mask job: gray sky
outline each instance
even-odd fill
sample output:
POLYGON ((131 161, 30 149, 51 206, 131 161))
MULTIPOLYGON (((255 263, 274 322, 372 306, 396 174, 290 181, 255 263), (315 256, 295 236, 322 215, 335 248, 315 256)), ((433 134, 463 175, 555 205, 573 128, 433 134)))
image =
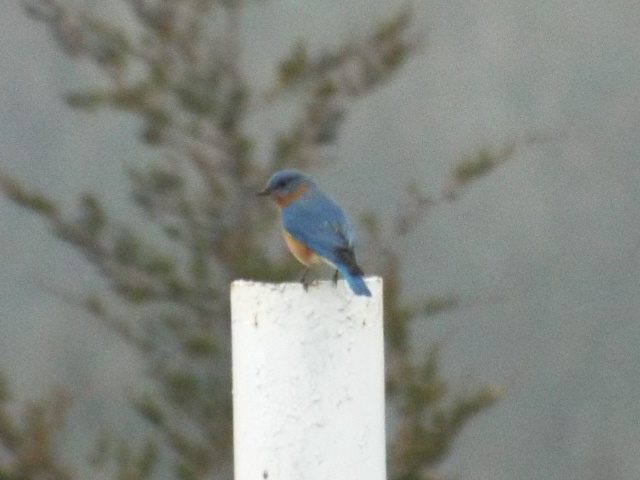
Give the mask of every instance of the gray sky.
MULTIPOLYGON (((323 172, 317 180, 354 215, 367 208, 391 213, 400 188, 412 179, 435 195, 446 185, 448 172, 460 157, 482 146, 498 146, 537 131, 562 133, 556 140, 519 149, 516 159, 470 187, 456 204, 435 208, 413 237, 397 245, 412 259, 407 269, 413 294, 460 294, 470 306, 435 318, 424 339, 447 339, 443 365, 458 385, 504 382, 510 387, 506 399, 468 426, 442 471, 477 480, 538 479, 637 479, 640 475, 640 293, 640 221, 637 213, 640 202, 640 4, 634 1, 441 0, 415 3, 417 16, 427 32, 426 46, 388 86, 360 103, 351 112, 335 154, 342 159, 323 172)), ((106 418, 117 406, 136 369, 132 354, 46 290, 61 286, 72 292, 101 283, 73 250, 52 241, 40 221, 4 201, 0 203, 0 363, 9 374, 20 398, 35 396, 57 382, 70 382, 86 400, 73 414, 89 426, 77 429, 78 444, 91 438, 96 405, 106 418)), ((98 188, 116 209, 126 203, 125 165, 155 156, 136 142, 136 121, 113 114, 86 115, 67 109, 60 98, 66 88, 93 79, 91 70, 63 58, 42 26, 26 19, 14 1, 0 15, 1 166, 72 204, 75 192, 98 188)), ((303 35, 316 42, 333 42, 365 27, 400 2, 280 0, 255 9, 247 20, 246 64, 260 84, 270 75, 268 59, 303 35)))

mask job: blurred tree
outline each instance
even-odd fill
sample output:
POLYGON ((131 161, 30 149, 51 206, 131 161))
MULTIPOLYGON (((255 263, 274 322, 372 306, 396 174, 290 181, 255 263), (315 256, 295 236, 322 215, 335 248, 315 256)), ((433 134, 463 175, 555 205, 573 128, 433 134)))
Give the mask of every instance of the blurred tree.
POLYGON ((69 407, 70 399, 63 391, 54 391, 45 399, 39 402, 28 405, 21 418, 15 419, 16 415, 12 413, 9 404, 10 399, 6 379, 0 375, 0 442, 3 459, 7 458, 10 460, 0 462, 0 480, 31 480, 36 479, 69 480, 73 478, 68 467, 65 466, 57 444, 60 431, 63 426, 66 412, 69 407))
MULTIPOLYGON (((326 164, 325 147, 335 142, 352 102, 384 85, 420 45, 411 23, 411 10, 406 8, 344 44, 324 50, 300 41, 276 64, 273 83, 262 93, 252 83, 242 64, 242 17, 248 8, 270 8, 244 0, 122 0, 134 22, 108 20, 82 5, 62 0, 37 0, 27 3, 28 14, 47 25, 61 47, 71 58, 91 60, 106 80, 106 86, 71 92, 66 98, 70 106, 87 110, 111 107, 142 119, 142 141, 161 150, 165 159, 128 172, 133 199, 141 215, 128 225, 113 218, 94 193, 80 193, 77 211, 63 213, 56 202, 5 173, 0 176, 1 189, 9 199, 42 215, 56 237, 78 249, 108 282, 108 291, 89 294, 80 302, 86 311, 103 322, 144 355, 155 388, 138 392, 131 405, 154 433, 140 446, 112 431, 98 439, 90 460, 119 479, 169 478, 162 469, 171 464, 171 479, 232 478, 232 429, 228 284, 233 279, 285 280, 298 277, 299 267, 288 256, 274 253, 275 213, 267 203, 256 201, 255 193, 271 172, 286 166, 309 170, 326 164), (247 120, 257 112, 284 102, 298 107, 288 128, 272 140, 270 158, 256 158, 247 120)), ((416 185, 410 186, 394 221, 382 225, 372 212, 363 216, 361 233, 368 236, 368 270, 384 277, 389 425, 389 478, 395 480, 437 479, 436 465, 446 456, 465 422, 500 398, 501 389, 489 386, 455 394, 438 371, 439 346, 415 345, 411 329, 422 328, 426 317, 457 306, 455 298, 418 299, 410 305, 403 303, 402 267, 405 256, 389 247, 398 235, 409 235, 433 203, 452 200, 469 181, 489 171, 514 153, 511 145, 497 151, 482 150, 455 167, 447 193, 436 199, 425 197, 416 185)), ((23 428, 0 408, 1 479, 73 478, 55 461, 54 440, 63 413, 58 400, 34 407, 23 428)))

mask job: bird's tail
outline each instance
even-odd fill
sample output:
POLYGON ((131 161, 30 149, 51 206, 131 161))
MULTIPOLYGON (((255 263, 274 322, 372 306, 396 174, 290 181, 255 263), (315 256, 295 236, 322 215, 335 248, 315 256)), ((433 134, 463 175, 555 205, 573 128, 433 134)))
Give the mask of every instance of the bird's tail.
POLYGON ((354 293, 359 296, 366 296, 370 297, 371 293, 366 284, 362 276, 356 274, 350 273, 346 267, 339 267, 338 269, 343 277, 346 281, 354 293))

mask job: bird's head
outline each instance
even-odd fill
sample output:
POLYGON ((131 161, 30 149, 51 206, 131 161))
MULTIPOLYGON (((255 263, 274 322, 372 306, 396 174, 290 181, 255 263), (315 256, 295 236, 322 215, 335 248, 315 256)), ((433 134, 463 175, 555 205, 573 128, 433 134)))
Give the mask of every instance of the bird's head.
POLYGON ((296 199, 310 188, 315 187, 310 178, 305 175, 301 172, 296 170, 281 170, 273 175, 268 181, 266 187, 257 194, 263 196, 268 195, 282 208, 296 199))

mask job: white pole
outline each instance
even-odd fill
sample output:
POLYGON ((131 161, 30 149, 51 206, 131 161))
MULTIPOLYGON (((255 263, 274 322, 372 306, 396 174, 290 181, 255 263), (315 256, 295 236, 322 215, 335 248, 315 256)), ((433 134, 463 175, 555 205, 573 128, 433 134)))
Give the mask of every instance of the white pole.
POLYGON ((306 293, 300 284, 270 284, 235 281, 231 287, 235 480, 385 480, 384 375, 382 310, 382 279, 375 277, 366 279, 372 298, 354 296, 342 280, 335 288, 330 281, 313 284, 306 293))

